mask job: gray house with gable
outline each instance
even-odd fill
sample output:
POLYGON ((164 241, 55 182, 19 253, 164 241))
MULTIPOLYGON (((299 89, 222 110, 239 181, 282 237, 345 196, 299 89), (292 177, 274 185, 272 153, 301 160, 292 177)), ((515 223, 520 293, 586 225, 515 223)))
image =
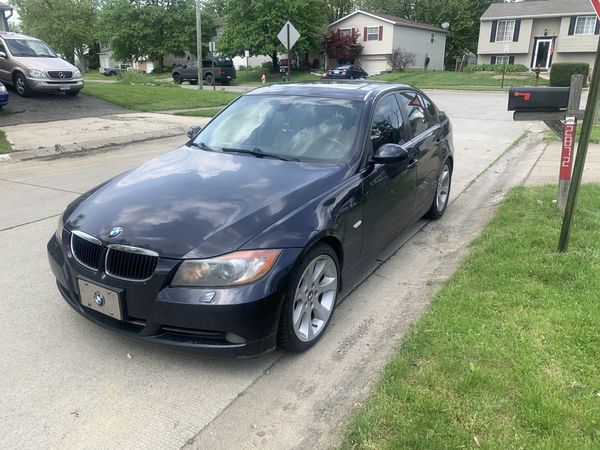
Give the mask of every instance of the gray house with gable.
POLYGON ((7 4, 3 2, 0 2, 0 32, 4 31, 8 31, 8 18, 10 18, 11 17, 13 12, 13 8, 7 4))

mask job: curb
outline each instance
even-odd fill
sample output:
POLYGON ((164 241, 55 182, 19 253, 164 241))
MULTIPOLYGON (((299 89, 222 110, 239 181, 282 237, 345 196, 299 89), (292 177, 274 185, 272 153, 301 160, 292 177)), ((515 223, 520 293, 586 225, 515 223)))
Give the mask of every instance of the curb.
POLYGON ((72 156, 75 154, 84 153, 90 151, 108 149, 113 147, 178 136, 184 136, 188 128, 176 126, 174 127, 159 131, 140 133, 127 136, 110 138, 109 140, 97 140, 89 141, 78 144, 62 145, 58 144, 52 147, 42 147, 35 149, 28 149, 15 151, 11 153, 0 155, 0 164, 13 163, 37 159, 45 160, 49 160, 72 156))

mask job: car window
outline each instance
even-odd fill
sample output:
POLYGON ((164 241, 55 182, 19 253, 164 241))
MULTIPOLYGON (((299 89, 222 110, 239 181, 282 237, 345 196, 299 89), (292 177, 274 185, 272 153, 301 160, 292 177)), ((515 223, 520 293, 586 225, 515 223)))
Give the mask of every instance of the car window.
POLYGON ((2 42, 1 40, 0 43, 0 51, 6 53, 6 50, 3 43, 2 42))
POLYGON ((406 143, 404 125, 399 105, 394 95, 392 94, 385 97, 377 103, 373 116, 371 131, 371 138, 374 151, 385 144, 391 143, 400 145, 406 143))
POLYGON ((437 113, 432 103, 428 99, 415 92, 408 91, 400 93, 400 100, 407 113, 412 132, 415 138, 426 131, 437 123, 437 113))
POLYGON ((6 44, 10 50, 13 57, 34 57, 57 58, 57 55, 46 45, 42 41, 31 39, 12 38, 6 40, 6 44))
POLYGON ((227 108, 205 127, 194 140, 198 143, 202 142, 215 149, 241 149, 250 150, 258 148, 265 152, 294 158, 308 162, 336 162, 349 159, 355 143, 364 104, 364 102, 341 99, 313 97, 252 95, 242 97, 227 108))

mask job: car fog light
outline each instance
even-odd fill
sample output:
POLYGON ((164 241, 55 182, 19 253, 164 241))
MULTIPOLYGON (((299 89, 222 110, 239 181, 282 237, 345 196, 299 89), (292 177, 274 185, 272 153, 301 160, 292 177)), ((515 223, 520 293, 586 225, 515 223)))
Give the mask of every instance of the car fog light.
POLYGON ((240 336, 233 333, 227 332, 225 335, 225 340, 226 340, 231 343, 236 344, 243 344, 247 342, 245 339, 240 336))

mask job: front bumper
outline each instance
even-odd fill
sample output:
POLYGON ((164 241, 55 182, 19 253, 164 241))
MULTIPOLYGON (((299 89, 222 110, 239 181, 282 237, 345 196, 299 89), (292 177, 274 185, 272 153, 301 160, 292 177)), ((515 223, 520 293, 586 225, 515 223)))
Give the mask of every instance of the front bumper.
POLYGON ((31 90, 39 92, 60 91, 79 91, 84 88, 84 83, 83 79, 70 79, 66 80, 44 79, 27 78, 28 85, 31 90))
POLYGON ((287 276, 301 250, 296 248, 283 251, 276 264, 264 278, 252 284, 228 288, 172 288, 169 283, 181 261, 161 258, 151 279, 144 282, 134 282, 112 278, 101 270, 95 272, 81 265, 74 259, 69 246, 69 234, 66 230, 60 243, 54 235, 50 240, 47 247, 50 265, 60 292, 69 305, 87 319, 114 332, 142 341, 160 343, 183 348, 193 348, 204 354, 216 356, 241 357, 256 356, 274 349, 276 345, 276 335, 283 294, 287 288, 287 276), (77 279, 82 279, 110 289, 120 291, 123 320, 114 319, 81 304, 77 279), (215 292, 214 297, 210 303, 200 303, 199 299, 205 291, 215 292))

